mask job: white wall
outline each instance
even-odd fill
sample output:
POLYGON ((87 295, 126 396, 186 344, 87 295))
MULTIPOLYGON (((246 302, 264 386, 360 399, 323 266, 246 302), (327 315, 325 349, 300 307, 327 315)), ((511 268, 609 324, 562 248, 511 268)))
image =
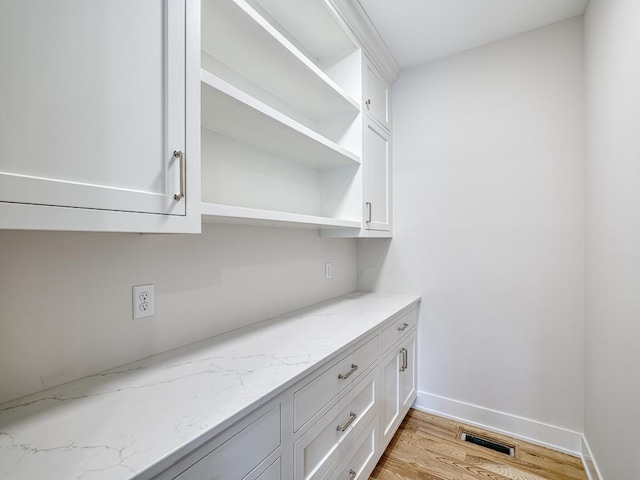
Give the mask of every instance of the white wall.
MULTIPOLYGON (((393 89, 394 155, 394 242, 366 240, 359 243, 359 287, 385 291, 410 291, 423 295, 419 338, 420 369, 418 382, 424 403, 442 408, 461 406, 486 417, 478 419, 493 427, 489 409, 580 432, 583 426, 583 339, 584 211, 582 18, 575 18, 402 72, 393 89)), ((577 451, 579 436, 575 433, 565 448, 577 451)))
POLYGON ((587 230, 586 332, 585 395, 585 434, 603 476, 608 480, 623 480, 640 478, 638 459, 640 448, 637 433, 640 427, 640 254, 640 4, 637 0, 590 0, 585 19, 585 46, 587 117, 587 157, 586 180, 587 230))
POLYGON ((204 225, 202 235, 159 235, 0 231, 0 403, 17 397, 201 339, 354 290, 356 285, 356 240, 323 240, 315 230, 293 230, 222 225, 204 225), (131 320, 131 286, 144 283, 155 283, 156 315, 150 318, 131 320), (324 261, 333 261, 333 279, 324 280, 324 261))

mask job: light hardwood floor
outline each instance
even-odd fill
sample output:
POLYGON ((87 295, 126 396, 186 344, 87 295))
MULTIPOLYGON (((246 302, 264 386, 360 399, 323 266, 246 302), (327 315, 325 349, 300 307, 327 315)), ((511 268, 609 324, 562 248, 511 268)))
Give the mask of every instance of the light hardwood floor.
POLYGON ((580 459, 545 448, 514 439, 440 417, 435 416, 411 409, 371 476, 370 480, 588 480, 580 459), (460 440, 461 429, 473 434, 515 447, 515 458, 460 440))

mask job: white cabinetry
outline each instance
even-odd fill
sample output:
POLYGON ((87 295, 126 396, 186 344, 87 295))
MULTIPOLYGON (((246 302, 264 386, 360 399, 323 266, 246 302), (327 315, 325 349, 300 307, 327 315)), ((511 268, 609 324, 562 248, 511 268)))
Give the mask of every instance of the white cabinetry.
POLYGON ((385 449, 416 397, 417 370, 416 333, 417 311, 413 310, 397 320, 383 331, 381 335, 381 349, 383 356, 380 369, 381 379, 380 397, 381 449, 385 449))
POLYGON ((378 458, 376 455, 377 421, 373 420, 367 427, 362 435, 356 441, 354 446, 340 463, 324 476, 322 480, 366 480, 376 465, 378 458))
POLYGON ((364 92, 364 96, 365 112, 388 130, 390 130, 390 82, 384 79, 384 75, 375 68, 369 59, 367 59, 364 78, 365 85, 364 92))
POLYGON ((202 221, 265 224, 321 228, 326 236, 391 236, 389 83, 362 52, 360 45, 331 3, 325 0, 202 0, 202 221), (375 121, 376 136, 371 138, 368 125, 375 121), (370 204, 373 220, 367 224, 370 204))
POLYGON ((179 232, 199 231, 199 133, 196 128, 199 112, 199 96, 197 86, 198 2, 191 0, 143 0, 132 3, 126 0, 111 0, 52 2, 45 0, 6 0, 0 5, 0 55, 3 65, 0 86, 3 107, 0 111, 0 141, 3 151, 0 161, 0 228, 33 229, 179 232))
POLYGON ((376 69, 368 58, 364 55, 363 96, 363 106, 362 125, 363 137, 361 177, 362 181, 361 209, 362 213, 362 229, 358 231, 340 230, 323 232, 323 236, 332 237, 363 237, 388 238, 392 236, 392 161, 390 107, 390 82, 376 69))
POLYGON ((414 331, 401 346, 401 355, 404 355, 404 363, 401 369, 400 394, 401 411, 405 414, 415 400, 417 393, 417 349, 416 347, 417 337, 414 331))
POLYGON ((140 0, 133 6, 126 0, 69 1, 65 2, 6 0, 0 7, 0 53, 6 72, 0 78, 3 106, 0 116, 0 143, 4 147, 0 165, 0 228, 156 232, 198 232, 201 222, 230 222, 320 228, 337 236, 390 236, 389 148, 385 155, 378 142, 365 139, 370 119, 389 137, 389 84, 363 53, 362 44, 331 0, 140 0), (375 219, 365 226, 365 202, 371 202, 375 219), (379 156, 386 158, 387 168, 380 167, 379 156), (369 172, 366 167, 368 155, 373 155, 369 172))
POLYGON ((366 480, 416 397, 416 356, 415 352, 417 309, 415 305, 407 313, 394 315, 358 342, 327 361, 273 399, 178 461, 155 478, 159 480, 177 479, 188 480, 366 480))
POLYGON ((391 236, 392 218, 392 185, 390 101, 390 83, 384 77, 382 73, 375 68, 371 61, 367 57, 364 79, 364 103, 366 107, 364 124, 363 187, 364 209, 364 228, 369 231, 386 232, 391 236))
POLYGON ((390 134, 367 117, 365 124, 364 157, 363 167, 364 173, 365 229, 370 230, 390 232, 392 211, 391 198, 391 157, 390 134))
POLYGON ((377 384, 376 371, 368 375, 349 392, 345 394, 335 406, 325 414, 295 442, 295 472, 294 479, 299 480, 321 480, 330 468, 351 449, 355 441, 377 415, 376 392, 377 384))
POLYGON ((348 35, 329 5, 319 0, 202 0, 202 177, 203 221, 256 222, 275 222, 326 227, 360 228, 360 211, 355 200, 359 192, 362 136, 360 111, 362 55, 354 40, 348 35))
POLYGON ((281 428, 282 418, 282 405, 276 402, 251 414, 181 460, 155 478, 159 479, 194 480, 265 479, 280 479, 282 434, 281 428))
POLYGON ((272 403, 254 412, 185 457, 156 477, 157 480, 217 480, 240 479, 252 480, 259 479, 280 480, 282 433, 282 405, 278 402, 272 403))

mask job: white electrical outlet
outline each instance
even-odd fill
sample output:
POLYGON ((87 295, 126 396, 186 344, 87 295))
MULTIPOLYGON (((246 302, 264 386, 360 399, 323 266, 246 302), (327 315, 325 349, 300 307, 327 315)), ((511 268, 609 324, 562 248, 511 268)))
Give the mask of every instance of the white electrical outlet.
POLYGON ((331 279, 332 277, 332 263, 330 262, 326 262, 325 265, 325 279, 331 279))
POLYGON ((155 311, 154 302, 155 304, 154 285, 152 284, 133 286, 132 291, 133 319, 135 319, 153 316, 155 311))

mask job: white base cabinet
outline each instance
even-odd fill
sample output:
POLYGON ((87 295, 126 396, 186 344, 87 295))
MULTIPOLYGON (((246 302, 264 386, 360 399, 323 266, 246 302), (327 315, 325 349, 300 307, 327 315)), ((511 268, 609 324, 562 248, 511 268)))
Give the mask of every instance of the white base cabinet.
POLYGON ((415 309, 398 318, 383 330, 380 336, 381 353, 383 357, 381 363, 380 404, 381 438, 381 448, 385 449, 416 397, 417 372, 416 337, 417 311, 415 309))
POLYGON ((365 338, 324 363, 274 399, 249 414, 213 439, 198 447, 155 478, 166 480, 364 480, 368 478, 416 397, 417 368, 415 344, 416 340, 417 306, 408 311, 392 316, 365 338))
POLYGON ((386 448, 416 397, 416 382, 417 378, 416 359, 416 333, 412 332, 407 339, 399 343, 382 362, 381 369, 382 373, 381 392, 381 414, 382 448, 386 448))
POLYGON ((156 478, 184 480, 226 480, 233 479, 256 480, 275 480, 281 478, 282 422, 282 404, 277 401, 255 411, 210 441, 198 448, 156 478))

